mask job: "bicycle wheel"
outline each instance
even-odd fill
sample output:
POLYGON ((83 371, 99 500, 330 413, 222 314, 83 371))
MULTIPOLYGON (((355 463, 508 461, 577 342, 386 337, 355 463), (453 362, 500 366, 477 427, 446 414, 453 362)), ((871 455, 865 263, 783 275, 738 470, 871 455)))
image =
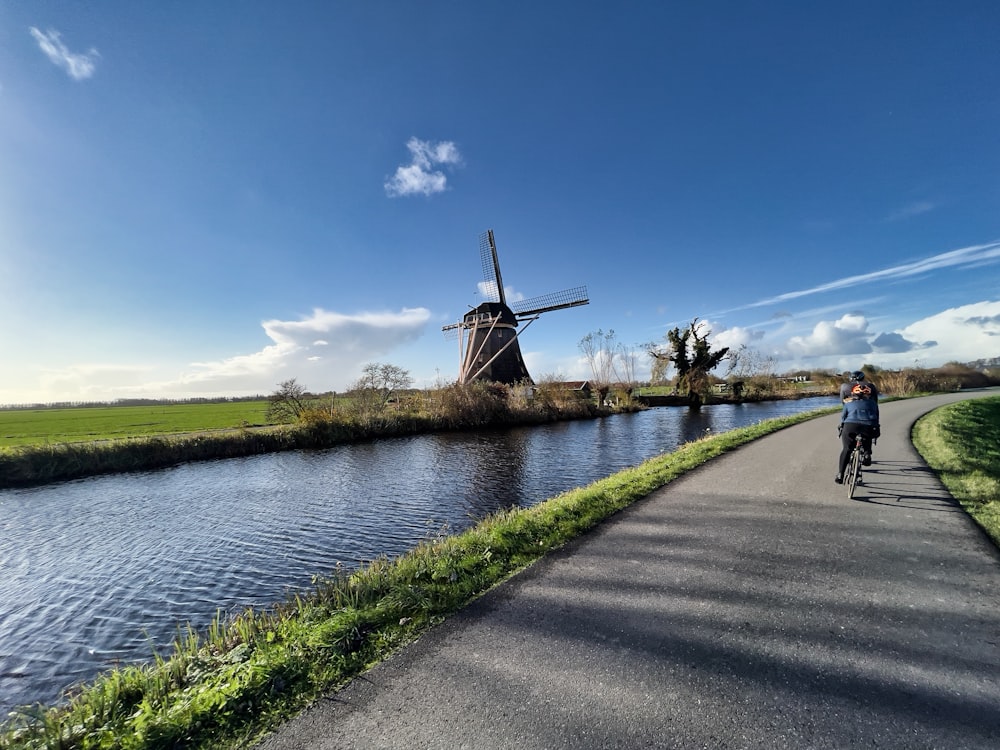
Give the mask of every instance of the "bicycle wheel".
POLYGON ((853 450, 848 464, 847 473, 845 480, 845 484, 847 487, 848 498, 852 499, 854 495, 856 487, 860 479, 861 469, 861 452, 857 446, 853 450))
POLYGON ((853 472, 854 468, 853 461, 853 453, 852 453, 845 467, 843 474, 843 485, 847 491, 849 499, 852 495, 853 477, 853 472))

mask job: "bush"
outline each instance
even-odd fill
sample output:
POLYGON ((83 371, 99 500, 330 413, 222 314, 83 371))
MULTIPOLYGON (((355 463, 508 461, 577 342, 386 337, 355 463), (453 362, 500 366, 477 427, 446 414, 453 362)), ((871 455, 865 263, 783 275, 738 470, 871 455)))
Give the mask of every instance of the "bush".
POLYGON ((963 389, 988 387, 1000 383, 997 378, 964 364, 949 363, 941 367, 932 369, 918 368, 905 368, 899 371, 879 370, 875 373, 873 380, 883 394, 902 396, 918 393, 955 391, 963 389))
POLYGON ((482 381, 474 381, 467 384, 454 384, 442 389, 440 404, 440 418, 448 427, 469 426, 480 426, 488 424, 507 422, 510 415, 510 407, 509 403, 510 391, 509 387, 501 383, 482 381))

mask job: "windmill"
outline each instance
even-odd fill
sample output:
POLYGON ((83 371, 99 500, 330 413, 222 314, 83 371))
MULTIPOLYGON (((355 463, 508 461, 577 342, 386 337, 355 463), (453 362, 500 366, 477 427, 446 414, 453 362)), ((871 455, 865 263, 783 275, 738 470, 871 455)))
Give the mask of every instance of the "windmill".
POLYGON ((517 302, 507 305, 493 231, 488 230, 480 236, 480 252, 484 276, 484 295, 487 300, 465 314, 460 322, 442 327, 446 333, 457 332, 460 350, 460 367, 458 383, 464 384, 476 380, 487 380, 510 384, 530 379, 518 342, 519 335, 543 313, 564 308, 589 304, 586 287, 578 287, 517 302))

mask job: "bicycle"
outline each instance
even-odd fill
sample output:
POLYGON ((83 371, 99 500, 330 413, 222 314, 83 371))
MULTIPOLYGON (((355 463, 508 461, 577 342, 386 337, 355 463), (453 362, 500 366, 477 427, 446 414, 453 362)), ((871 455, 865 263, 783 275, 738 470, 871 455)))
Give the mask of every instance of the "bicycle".
POLYGON ((857 485, 862 484, 863 440, 861 433, 856 433, 853 447, 844 473, 843 482, 847 490, 848 498, 852 499, 854 495, 857 485))

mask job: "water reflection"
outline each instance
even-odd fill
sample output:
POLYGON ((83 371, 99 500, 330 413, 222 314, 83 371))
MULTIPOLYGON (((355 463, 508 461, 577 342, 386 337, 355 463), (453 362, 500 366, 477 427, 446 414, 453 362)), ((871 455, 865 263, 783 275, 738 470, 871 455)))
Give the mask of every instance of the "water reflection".
POLYGON ((810 399, 805 401, 703 408, 700 412, 666 408, 610 418, 477 433, 415 436, 335 448, 184 465, 161 471, 95 478, 39 488, 0 491, 0 717, 17 704, 58 701, 62 689, 115 663, 144 660, 173 641, 179 622, 205 628, 217 612, 271 604, 293 590, 308 587, 311 576, 382 555, 397 555, 445 527, 454 533, 500 508, 531 505, 573 487, 581 486, 701 436, 780 415, 832 405, 836 399, 810 399))
POLYGON ((499 509, 517 505, 525 492, 525 476, 527 459, 530 449, 529 433, 522 430, 506 430, 469 434, 442 434, 430 436, 428 441, 435 449, 435 464, 426 491, 433 497, 444 493, 455 494, 468 522, 480 519, 499 509))

